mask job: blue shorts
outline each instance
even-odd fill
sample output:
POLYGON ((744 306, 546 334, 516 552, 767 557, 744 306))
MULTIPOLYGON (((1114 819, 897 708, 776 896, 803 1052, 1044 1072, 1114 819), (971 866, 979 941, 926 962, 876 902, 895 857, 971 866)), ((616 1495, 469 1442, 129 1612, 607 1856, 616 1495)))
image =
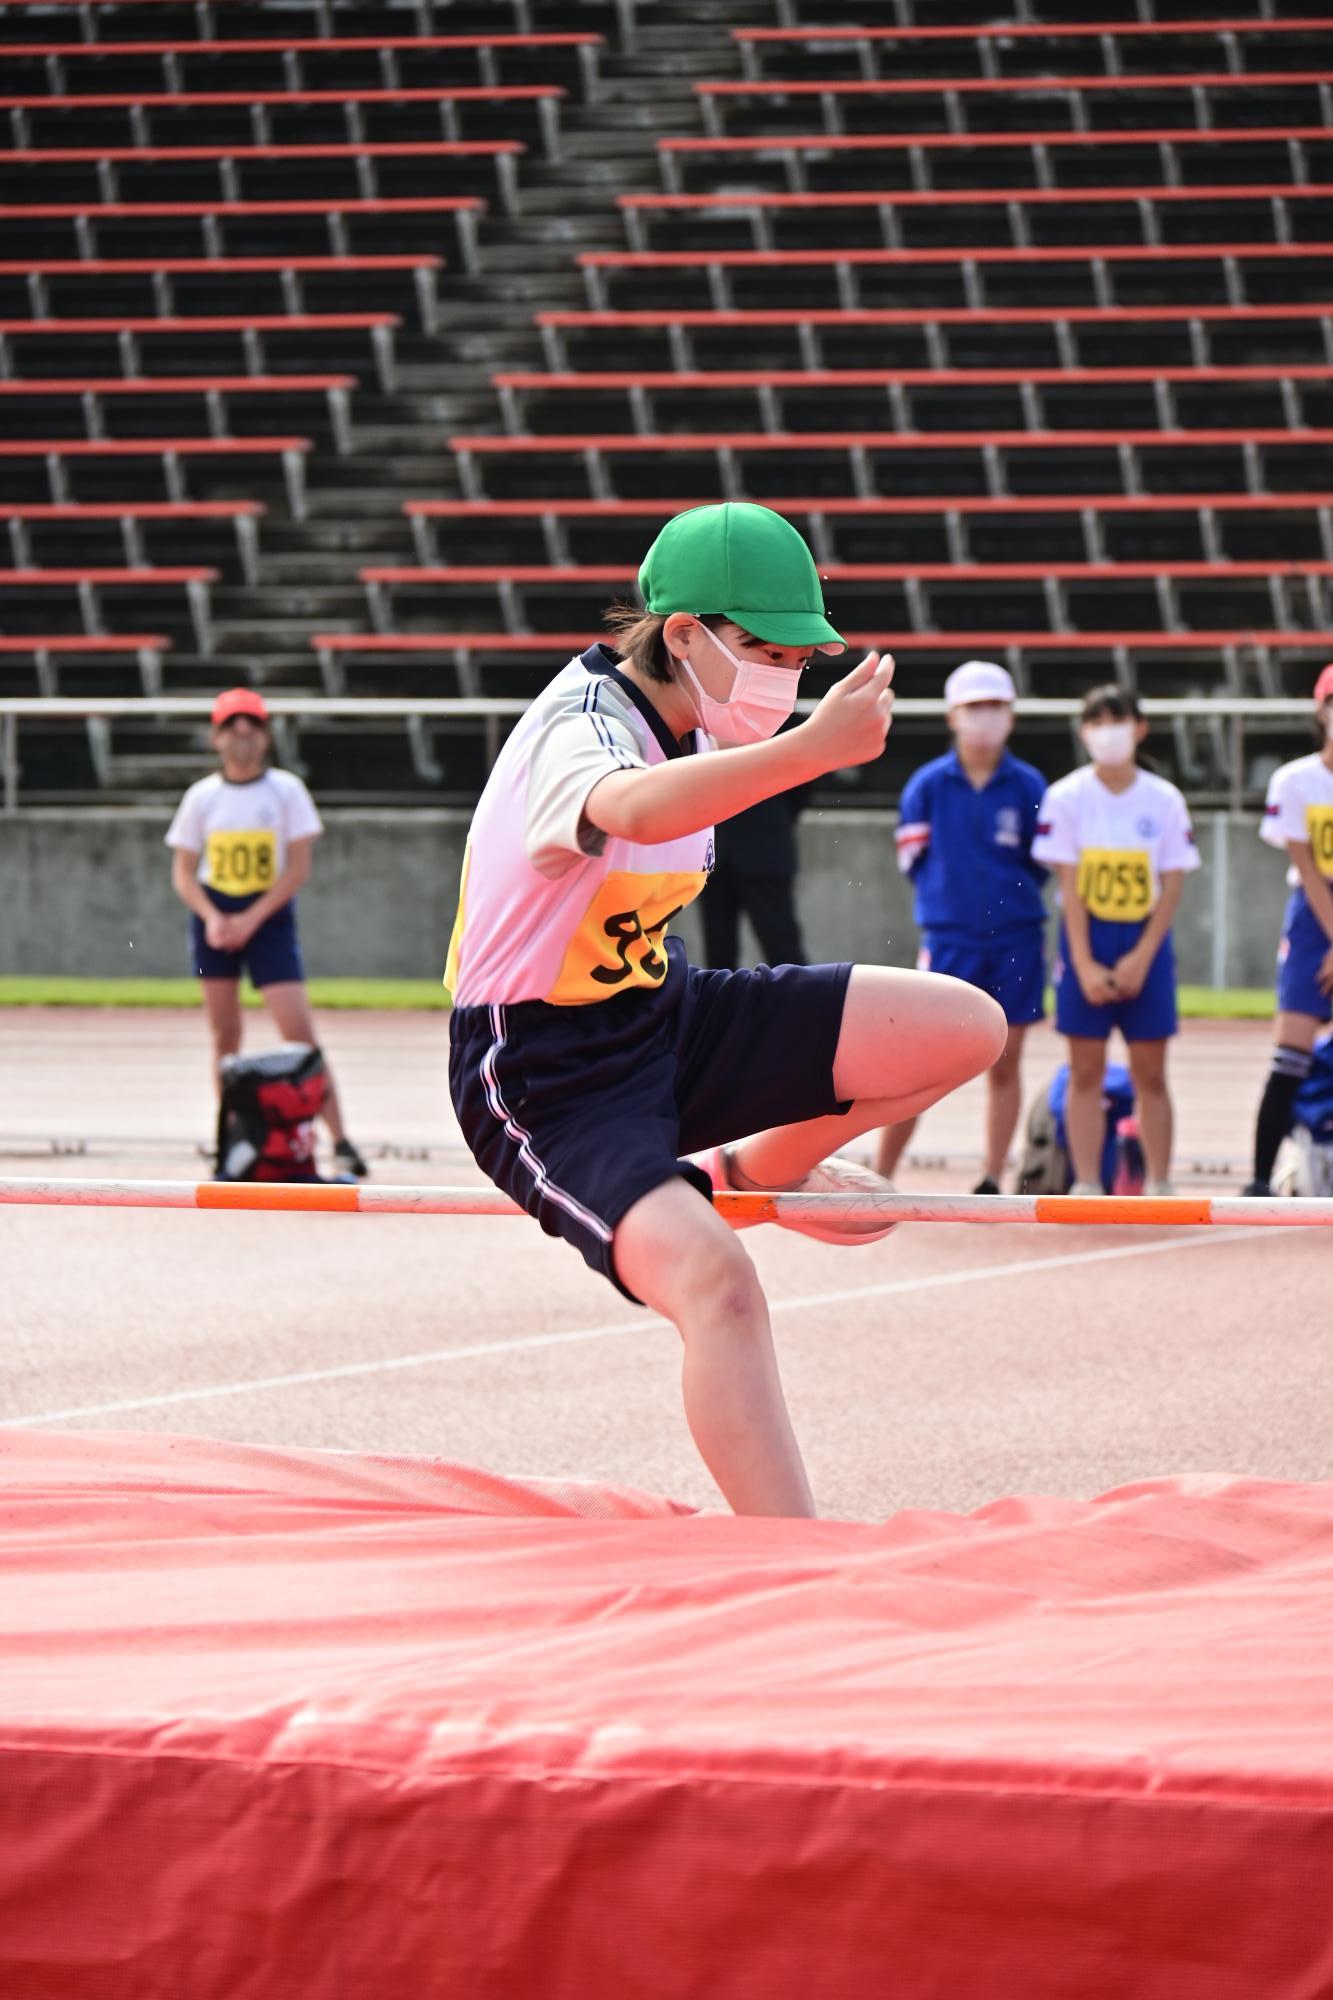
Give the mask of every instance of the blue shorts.
POLYGON ((1001 1005, 1010 1026, 1026 1026, 1042 1019, 1044 1011, 1045 962, 1041 931, 1019 932, 1008 938, 978 943, 954 933, 928 929, 923 932, 917 968, 954 976, 986 992, 1001 1005))
MULTIPOLYGON (((255 988, 306 980, 296 926, 296 905, 293 899, 268 918, 240 952, 218 951, 207 944, 203 920, 191 912, 190 923, 191 969, 200 978, 238 981, 246 969, 255 988)), ((205 892, 219 910, 232 915, 249 907, 259 898, 230 896, 205 886, 205 892)))
POLYGON ((537 1219, 546 1233, 564 1237, 629 1298, 612 1265, 612 1237, 619 1220, 642 1197, 680 1174, 711 1197, 707 1175, 679 1156, 736 1140, 754 1132, 847 1110, 834 1094, 832 1075, 851 964, 727 971, 689 967, 680 940, 668 939, 668 971, 662 986, 587 1005, 557 1007, 541 1001, 454 1008, 450 1024, 450 1093, 465 1141, 487 1176, 537 1219))
POLYGON ((1277 1004, 1279 1011, 1301 1013, 1322 1022, 1333 1020, 1333 998, 1318 987, 1316 973, 1329 948, 1329 940, 1314 915, 1302 890, 1296 889, 1289 899, 1278 949, 1277 1004))
MULTIPOLYGON (((1067 937, 1062 925, 1053 979, 1056 997, 1056 1028, 1064 1035, 1103 1041, 1118 1027, 1126 1042, 1155 1041, 1175 1036, 1178 1026, 1174 950, 1169 934, 1159 948, 1139 995, 1099 1006, 1087 1002, 1070 959, 1067 937)), ((1110 967, 1135 945, 1146 925, 1139 923, 1120 923, 1089 917, 1091 953, 1097 962, 1110 967)))

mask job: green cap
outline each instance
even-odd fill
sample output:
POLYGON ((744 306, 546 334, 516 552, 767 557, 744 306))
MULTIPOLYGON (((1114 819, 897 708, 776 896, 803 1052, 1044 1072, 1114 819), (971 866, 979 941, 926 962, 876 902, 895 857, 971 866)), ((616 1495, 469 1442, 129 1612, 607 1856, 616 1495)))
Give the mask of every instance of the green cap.
POLYGON ((813 557, 800 532, 774 511, 756 504, 733 502, 694 508, 674 517, 660 532, 641 564, 638 583, 648 611, 659 616, 683 610, 700 616, 722 614, 754 636, 775 645, 816 647, 830 651, 844 651, 845 643, 825 615, 820 577, 813 557))

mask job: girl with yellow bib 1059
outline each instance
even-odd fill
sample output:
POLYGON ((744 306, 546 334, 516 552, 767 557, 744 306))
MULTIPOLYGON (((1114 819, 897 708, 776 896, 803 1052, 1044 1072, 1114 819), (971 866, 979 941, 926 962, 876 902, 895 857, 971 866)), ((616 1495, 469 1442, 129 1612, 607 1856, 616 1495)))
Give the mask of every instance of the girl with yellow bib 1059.
MULTIPOLYGON (((310 874, 312 846, 323 825, 308 789, 296 774, 269 767, 269 711, 261 695, 252 688, 234 688, 219 694, 211 713, 211 741, 221 769, 188 788, 165 838, 173 853, 172 887, 190 911, 191 966, 200 982, 217 1064, 240 1050, 243 1026, 238 983, 246 970, 285 1041, 317 1044, 296 926, 296 894, 310 874)), ((334 1140, 335 1157, 341 1170, 362 1176, 368 1171, 364 1158, 345 1132, 337 1092, 330 1074, 321 1116, 334 1140)))
POLYGON ((1067 1123, 1077 1193, 1101 1193, 1100 1162, 1105 1133, 1102 1087, 1107 1039, 1118 1027, 1127 1045, 1147 1170, 1145 1193, 1169 1193, 1174 1118, 1166 1077, 1166 1045, 1177 1029, 1176 986, 1171 931, 1186 874, 1200 865, 1186 802, 1176 786, 1138 766, 1137 752, 1148 731, 1135 696, 1116 685, 1091 689, 1084 700, 1079 733, 1092 761, 1050 787, 1039 810, 1032 859, 1058 871, 1062 919, 1055 970, 1056 1026, 1068 1039, 1070 1070, 1067 1123))

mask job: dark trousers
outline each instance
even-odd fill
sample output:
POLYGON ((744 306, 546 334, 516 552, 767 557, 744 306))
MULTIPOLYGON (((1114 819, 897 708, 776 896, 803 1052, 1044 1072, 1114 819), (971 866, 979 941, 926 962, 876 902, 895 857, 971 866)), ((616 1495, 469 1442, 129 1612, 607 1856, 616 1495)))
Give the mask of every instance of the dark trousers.
POLYGON ((763 961, 771 965, 806 963, 805 950, 794 902, 794 878, 788 874, 758 875, 740 872, 723 859, 719 859, 700 902, 707 965, 711 968, 735 968, 739 956, 740 919, 747 916, 757 936, 763 961))

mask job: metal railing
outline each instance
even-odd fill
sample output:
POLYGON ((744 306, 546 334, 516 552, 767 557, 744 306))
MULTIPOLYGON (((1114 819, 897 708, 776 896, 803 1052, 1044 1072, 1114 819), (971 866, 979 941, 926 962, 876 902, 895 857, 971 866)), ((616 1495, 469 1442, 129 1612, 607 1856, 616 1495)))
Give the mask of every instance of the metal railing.
MULTIPOLYGON (((9 816, 20 811, 18 736, 22 720, 111 721, 117 719, 207 721, 212 705, 211 696, 159 696, 147 697, 0 697, 0 768, 3 772, 2 811, 9 816)), ((265 697, 276 723, 332 719, 401 720, 409 724, 440 720, 479 721, 485 729, 489 762, 499 750, 501 721, 521 715, 531 704, 527 699, 499 697, 320 697, 292 695, 265 697)), ((1185 725, 1200 723, 1224 736, 1229 770, 1228 805, 1237 812, 1243 808, 1246 728, 1255 724, 1297 725, 1313 713, 1310 699, 1216 697, 1142 698, 1144 717, 1185 725)), ((1020 697, 1014 706, 1018 719, 1065 719, 1073 724, 1081 712, 1081 699, 1020 697)), ((943 698, 899 697, 894 707, 897 718, 944 718, 943 698)), ((811 712, 816 702, 797 703, 800 712, 811 712)))

